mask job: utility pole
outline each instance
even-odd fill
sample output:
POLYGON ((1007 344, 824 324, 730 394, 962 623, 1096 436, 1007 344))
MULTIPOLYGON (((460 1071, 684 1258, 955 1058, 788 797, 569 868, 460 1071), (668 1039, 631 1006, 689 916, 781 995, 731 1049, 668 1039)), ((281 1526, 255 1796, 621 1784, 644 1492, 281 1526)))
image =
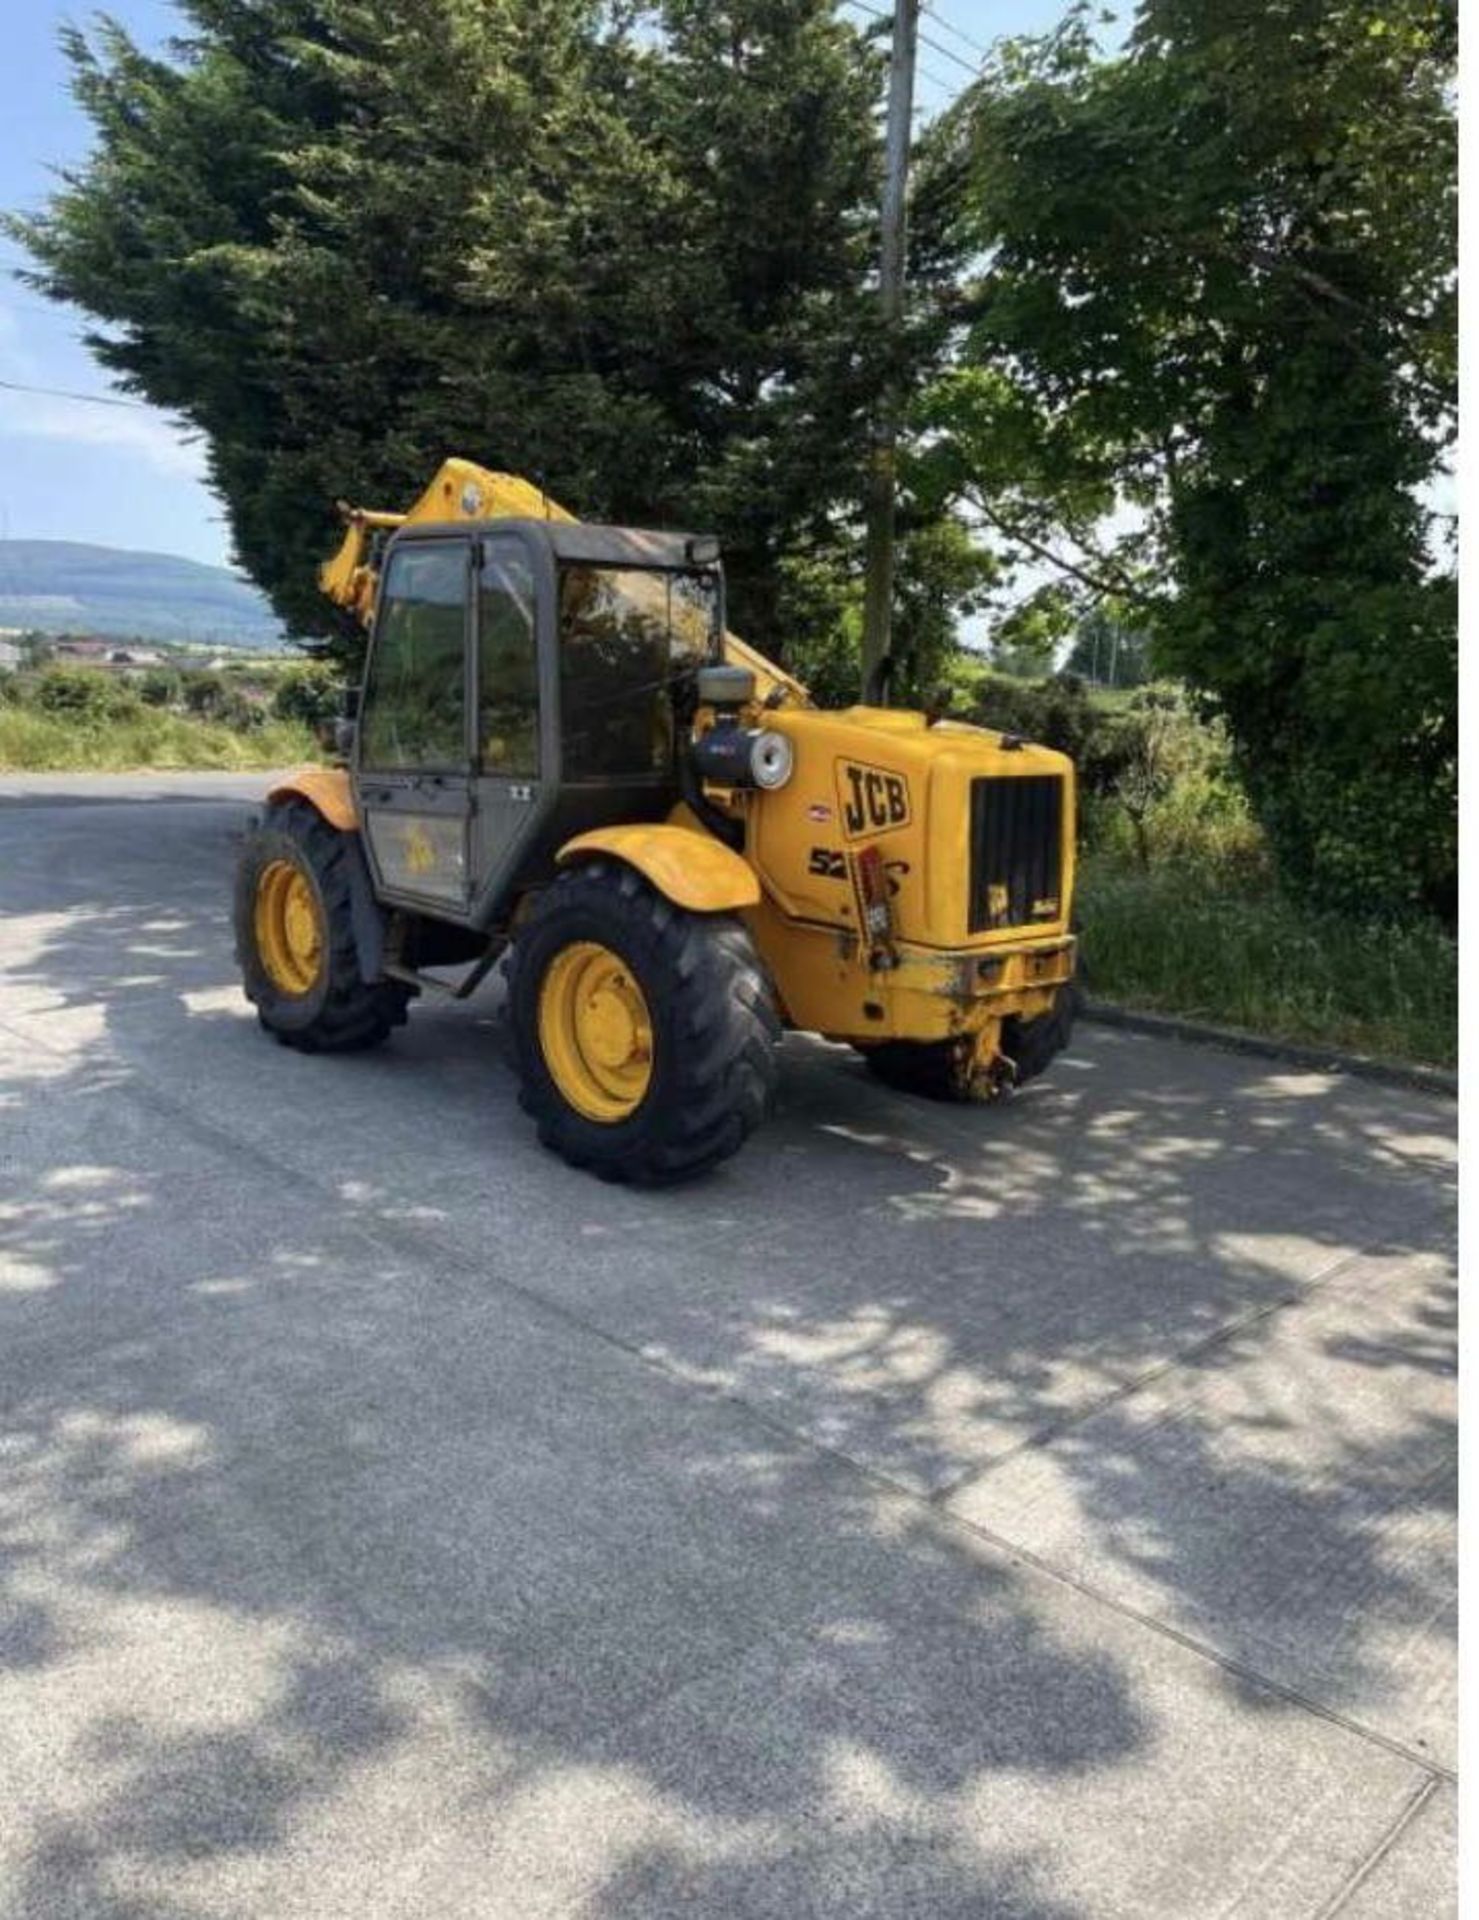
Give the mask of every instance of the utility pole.
MULTIPOLYGON (((911 141, 915 58, 920 0, 895 0, 887 111, 885 173, 881 213, 880 294, 885 350, 891 357, 896 355, 903 311, 906 252, 906 196, 908 160, 911 141)), ((900 399, 896 364, 890 364, 874 421, 867 491, 862 691, 864 701, 883 695, 875 683, 889 654, 893 595, 897 433, 900 399)))

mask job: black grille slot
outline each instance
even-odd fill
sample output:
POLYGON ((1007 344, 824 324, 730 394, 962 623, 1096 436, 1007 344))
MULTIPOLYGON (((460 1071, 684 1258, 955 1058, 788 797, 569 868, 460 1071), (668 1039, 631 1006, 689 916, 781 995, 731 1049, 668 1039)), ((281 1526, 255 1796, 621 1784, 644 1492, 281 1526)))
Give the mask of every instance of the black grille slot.
POLYGON ((1056 919, 1060 908, 1063 784, 1058 776, 980 777, 971 783, 970 933, 978 933, 1056 919))

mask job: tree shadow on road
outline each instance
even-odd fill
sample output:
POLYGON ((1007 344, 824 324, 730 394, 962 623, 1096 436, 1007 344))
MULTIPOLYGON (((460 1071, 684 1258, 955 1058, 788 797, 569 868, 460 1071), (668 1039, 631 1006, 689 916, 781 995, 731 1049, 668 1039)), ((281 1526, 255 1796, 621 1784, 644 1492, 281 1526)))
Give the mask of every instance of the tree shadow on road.
MULTIPOLYGON (((1076 1644, 1002 1561, 962 1552, 928 1517, 854 1473, 481 1280, 386 1253, 347 1220, 288 1196, 247 1245, 198 1219, 162 1174, 71 1165, 49 1148, 6 1232, 23 1290, 6 1293, 1 1549, 8 1620, 30 1663, 10 1673, 5 1720, 28 1731, 36 1843, 12 1911, 191 1917, 237 1903, 273 1912, 277 1867, 325 1854, 321 1913, 345 1910, 327 1835, 363 1831, 350 1803, 367 1790, 378 1830, 369 1848, 410 1871, 421 1848, 455 1845, 488 1876, 487 1898, 438 1911, 657 1911, 682 1886, 705 1912, 894 1911, 905 1887, 931 1912, 1006 1912, 1068 1920, 1031 1842, 965 1815, 1033 1775, 1061 1783, 1108 1773, 1142 1746, 1147 1727, 1114 1657, 1076 1644), (565 1883, 545 1889, 548 1827, 563 1818, 579 1829, 565 1883), (68 1790, 42 1764, 53 1714, 67 1753, 68 1790), (150 1237, 174 1240, 150 1266, 141 1252, 150 1237)), ((194 1167, 189 1192, 220 1198, 207 1167, 194 1167)), ((47 1077, 52 1110, 68 1089, 47 1077)))

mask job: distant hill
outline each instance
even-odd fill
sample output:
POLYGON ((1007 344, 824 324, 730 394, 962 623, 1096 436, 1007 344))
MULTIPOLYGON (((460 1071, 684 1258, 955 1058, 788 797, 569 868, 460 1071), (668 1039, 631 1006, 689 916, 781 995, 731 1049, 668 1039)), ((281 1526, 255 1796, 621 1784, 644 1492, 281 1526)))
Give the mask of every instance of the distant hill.
POLYGON ((287 637, 263 595, 229 570, 173 556, 64 541, 13 539, 0 541, 0 627, 203 643, 251 648, 278 648, 287 637))

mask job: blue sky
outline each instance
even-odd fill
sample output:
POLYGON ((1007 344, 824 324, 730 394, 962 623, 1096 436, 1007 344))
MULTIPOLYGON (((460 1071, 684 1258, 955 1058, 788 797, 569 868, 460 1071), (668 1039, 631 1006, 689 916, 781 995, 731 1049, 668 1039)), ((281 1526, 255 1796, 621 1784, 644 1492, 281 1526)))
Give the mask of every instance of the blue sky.
MULTIPOLYGON (((107 406, 0 389, 0 537, 71 539, 167 552, 216 563, 228 560, 228 538, 219 506, 204 484, 202 450, 182 436, 168 416, 149 408, 107 406)), ((88 149, 88 126, 71 100, 57 38, 63 21, 87 22, 91 11, 30 1, 7 9, 6 58, 0 70, 0 208, 32 210, 47 197, 54 167, 78 164, 88 149)), ((106 396, 112 389, 81 342, 82 317, 48 302, 16 282, 11 271, 23 258, 13 243, 0 238, 0 380, 106 396)), ((924 110, 937 110, 967 81, 974 47, 1002 34, 1041 30, 1059 17, 1067 0, 927 0, 916 98, 924 110)), ((146 46, 155 47, 173 31, 179 16, 165 0, 113 0, 106 10, 146 46)), ((849 0, 864 11, 887 10, 888 0, 849 0)))

